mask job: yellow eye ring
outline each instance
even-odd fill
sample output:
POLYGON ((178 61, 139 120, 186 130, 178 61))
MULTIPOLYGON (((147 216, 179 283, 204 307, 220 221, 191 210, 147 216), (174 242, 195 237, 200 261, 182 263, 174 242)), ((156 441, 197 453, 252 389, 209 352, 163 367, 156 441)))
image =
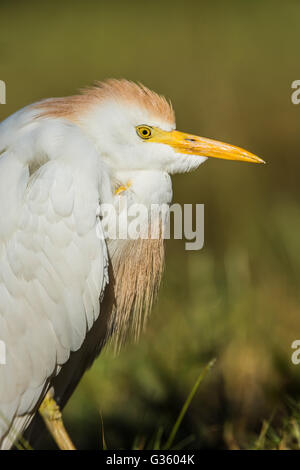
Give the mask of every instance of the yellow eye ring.
POLYGON ((137 126, 136 129, 138 136, 145 140, 150 138, 152 135, 152 131, 151 127, 143 125, 141 126, 137 126))

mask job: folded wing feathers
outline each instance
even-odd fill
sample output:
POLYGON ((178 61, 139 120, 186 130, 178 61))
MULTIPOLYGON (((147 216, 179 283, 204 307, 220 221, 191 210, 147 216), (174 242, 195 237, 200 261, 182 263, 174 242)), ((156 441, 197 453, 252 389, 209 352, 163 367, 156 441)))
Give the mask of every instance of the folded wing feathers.
MULTIPOLYGON (((26 147, 22 146, 22 139, 15 144, 10 142, 10 147, 0 156, 0 338, 6 342, 7 364, 0 366, 0 445, 7 446, 7 434, 15 425, 20 428, 31 420, 20 417, 29 415, 47 389, 49 378, 57 373, 59 367, 67 361, 71 351, 76 351, 83 342, 86 334, 99 314, 99 298, 108 280, 107 268, 108 262, 105 242, 97 237, 96 226, 100 223, 97 213, 101 175, 97 174, 96 157, 94 150, 75 125, 54 124, 45 120, 38 124, 41 129, 40 135, 36 124, 31 138, 29 124, 26 136, 26 147), (37 148, 46 155, 45 163, 40 166, 34 164, 35 152, 37 148), (88 169, 94 168, 93 174, 85 172, 84 158, 89 160, 88 169), (33 146, 30 151, 30 138, 33 146)), ((28 121, 19 114, 14 122, 10 117, 11 127, 21 123, 23 133, 28 121)), ((4 122, 0 127, 0 146, 4 127, 12 139, 13 132, 9 133, 8 123, 4 122)))

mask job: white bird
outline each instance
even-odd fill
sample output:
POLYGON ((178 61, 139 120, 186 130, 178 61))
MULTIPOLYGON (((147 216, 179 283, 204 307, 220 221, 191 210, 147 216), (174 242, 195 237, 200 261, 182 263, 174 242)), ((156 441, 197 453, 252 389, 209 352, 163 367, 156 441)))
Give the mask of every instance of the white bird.
POLYGON ((163 97, 138 84, 124 80, 107 80, 70 97, 49 99, 27 106, 0 123, 0 339, 6 346, 6 365, 0 365, 0 449, 10 448, 18 435, 37 420, 38 410, 47 393, 62 409, 84 373, 91 364, 109 337, 114 334, 121 342, 127 332, 137 334, 151 305, 159 284, 163 262, 163 240, 108 240, 102 237, 101 205, 105 203, 115 204, 120 197, 149 206, 153 203, 171 203, 172 187, 170 175, 194 170, 209 157, 214 157, 260 163, 261 159, 237 147, 176 131, 173 107, 163 97))

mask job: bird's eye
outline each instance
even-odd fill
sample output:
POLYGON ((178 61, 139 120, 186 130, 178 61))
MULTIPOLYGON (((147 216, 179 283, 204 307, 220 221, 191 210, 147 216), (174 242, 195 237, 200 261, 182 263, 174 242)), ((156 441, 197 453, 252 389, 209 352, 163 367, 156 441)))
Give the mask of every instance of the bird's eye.
POLYGON ((142 139, 149 139, 151 137, 152 133, 152 129, 148 126, 138 126, 136 127, 137 133, 142 139))

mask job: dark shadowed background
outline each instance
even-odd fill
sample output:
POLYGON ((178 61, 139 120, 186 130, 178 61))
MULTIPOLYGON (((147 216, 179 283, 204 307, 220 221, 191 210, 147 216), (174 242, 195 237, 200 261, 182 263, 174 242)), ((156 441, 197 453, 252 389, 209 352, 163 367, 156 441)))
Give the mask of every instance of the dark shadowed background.
MULTIPOLYGON (((300 395, 300 367, 291 363, 291 342, 300 337, 300 260, 299 237, 300 230, 299 183, 300 107, 291 103, 291 82, 300 78, 299 37, 300 2, 291 0, 161 1, 2 1, 0 7, 0 79, 7 83, 7 105, 0 105, 1 119, 27 104, 48 97, 72 94, 79 88, 108 77, 125 78, 141 82, 171 99, 176 112, 178 129, 221 140, 246 148, 267 161, 265 166, 211 159, 193 173, 174 177, 174 202, 205 204, 205 247, 199 252, 185 251, 183 240, 167 242, 166 270, 160 294, 147 330, 138 344, 130 344, 116 357, 110 349, 102 354, 84 378, 64 412, 68 429, 78 448, 102 448, 101 415, 108 448, 147 447, 160 428, 166 438, 192 386, 204 365, 213 357, 217 358, 216 364, 202 383, 181 426, 175 442, 187 447, 298 447, 300 442, 298 399, 300 395), (264 437, 264 430, 271 417, 271 425, 264 437)), ((53 448, 50 438, 44 445, 53 448)))

